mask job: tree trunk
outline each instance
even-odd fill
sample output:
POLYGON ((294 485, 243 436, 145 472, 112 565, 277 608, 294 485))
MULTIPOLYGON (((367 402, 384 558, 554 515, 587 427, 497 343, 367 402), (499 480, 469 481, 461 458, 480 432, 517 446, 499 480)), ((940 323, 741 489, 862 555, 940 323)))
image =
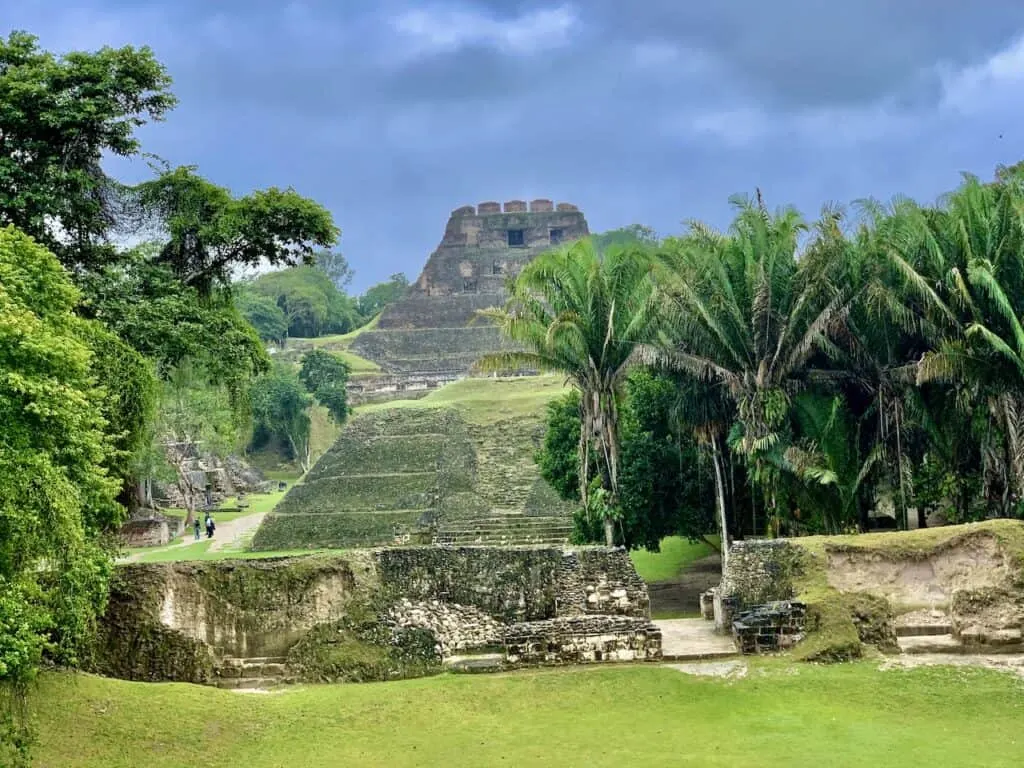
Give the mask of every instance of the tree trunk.
POLYGON ((610 547, 614 547, 614 522, 611 516, 605 516, 604 521, 604 529, 606 546, 610 547))
POLYGON ((712 435, 711 441, 713 462, 715 473, 715 479, 716 493, 718 504, 722 559, 722 573, 726 572, 729 554, 729 543, 724 488, 724 480, 721 468, 721 459, 716 435, 712 435))

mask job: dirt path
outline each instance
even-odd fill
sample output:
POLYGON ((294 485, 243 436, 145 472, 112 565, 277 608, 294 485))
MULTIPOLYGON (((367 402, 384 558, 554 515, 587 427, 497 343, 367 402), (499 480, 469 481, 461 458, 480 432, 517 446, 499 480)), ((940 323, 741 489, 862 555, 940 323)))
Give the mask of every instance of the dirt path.
POLYGON ((659 614, 699 613, 699 597, 701 593, 717 585, 721 577, 721 555, 715 554, 696 561, 691 564, 678 576, 670 580, 659 582, 653 582, 648 585, 652 613, 659 614))
MULTIPOLYGON (((240 516, 230 521, 216 523, 215 533, 211 545, 207 551, 216 552, 231 547, 239 545, 241 540, 260 525, 267 513, 254 513, 249 515, 240 516)), ((186 547, 206 541, 205 530, 201 532, 201 537, 198 541, 194 538, 191 527, 181 541, 160 547, 153 547, 120 559, 119 562, 125 563, 136 562, 146 555, 157 552, 167 552, 186 547)))
POLYGON ((267 513, 255 513, 237 518, 229 522, 218 524, 213 541, 209 551, 220 551, 228 547, 239 548, 246 535, 250 533, 254 533, 265 517, 267 513))

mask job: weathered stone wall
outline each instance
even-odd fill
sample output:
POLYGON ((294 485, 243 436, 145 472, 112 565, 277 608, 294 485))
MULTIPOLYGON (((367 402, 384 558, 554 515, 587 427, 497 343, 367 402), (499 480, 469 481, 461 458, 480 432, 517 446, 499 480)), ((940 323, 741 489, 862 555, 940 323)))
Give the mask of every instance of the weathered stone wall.
POLYGON ((648 588, 636 571, 625 549, 581 548, 564 552, 558 578, 559 589, 556 598, 556 612, 561 615, 597 614, 650 617, 648 588))
POLYGON ((800 554, 787 540, 760 540, 738 541, 730 547, 728 566, 720 589, 723 594, 737 598, 739 607, 743 609, 756 605, 777 601, 789 600, 794 597, 794 571, 800 554))
POLYGON ((124 546, 131 548, 158 546, 166 545, 182 531, 183 521, 179 518, 170 518, 157 513, 145 517, 136 517, 129 520, 121 527, 118 534, 124 546))
POLYGON ((315 678, 359 679, 374 668, 387 677, 403 676, 410 667, 389 643, 415 645, 414 668, 423 660, 424 631, 444 656, 487 649, 506 649, 509 664, 648 658, 660 648, 647 618, 647 593, 623 551, 591 547, 572 554, 556 548, 447 548, 416 547, 361 551, 342 556, 120 566, 92 668, 102 673, 127 679, 208 681, 238 659, 294 657, 315 678), (579 602, 561 602, 557 596, 570 594, 579 602), (597 602, 587 599, 594 594, 606 596, 597 602), (603 604, 613 616, 597 612, 603 604), (301 654, 290 653, 300 643, 301 654))
POLYGON ((554 619, 512 625, 505 630, 504 637, 506 661, 510 665, 557 664, 571 664, 592 662, 653 660, 661 657, 661 632, 649 619, 619 616, 590 615, 586 616, 559 617, 554 619))

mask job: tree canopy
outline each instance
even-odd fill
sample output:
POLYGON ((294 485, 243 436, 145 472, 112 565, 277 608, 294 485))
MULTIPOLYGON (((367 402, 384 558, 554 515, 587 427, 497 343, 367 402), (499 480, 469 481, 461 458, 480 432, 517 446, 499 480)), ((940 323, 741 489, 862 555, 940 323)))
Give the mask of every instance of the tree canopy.
POLYGON ((59 57, 39 49, 36 37, 24 32, 13 32, 5 39, 0 38, 0 226, 12 224, 55 252, 67 267, 94 266, 112 257, 107 237, 116 224, 121 188, 100 166, 105 153, 129 158, 141 150, 135 131, 148 122, 162 120, 177 102, 170 92, 170 77, 149 48, 103 48, 93 53, 71 52, 59 57))
MULTIPOLYGON (((109 558, 101 546, 102 536, 120 521, 123 510, 116 501, 119 485, 108 473, 113 449, 107 434, 102 405, 104 394, 98 385, 88 331, 73 311, 79 295, 55 256, 26 235, 10 227, 0 230, 0 435, 0 608, 0 683, 20 687, 33 676, 44 655, 63 663, 75 663, 105 603, 109 558)), ((15 747, 25 743, 25 723, 16 726, 15 747)))
POLYGON ((232 270, 241 266, 314 264, 317 248, 329 248, 335 244, 340 234, 329 212, 316 202, 301 196, 292 189, 269 188, 238 197, 198 175, 194 166, 165 170, 152 180, 141 183, 130 191, 143 217, 154 219, 167 238, 159 253, 158 262, 168 265, 175 277, 206 296, 217 286, 230 284, 232 270))

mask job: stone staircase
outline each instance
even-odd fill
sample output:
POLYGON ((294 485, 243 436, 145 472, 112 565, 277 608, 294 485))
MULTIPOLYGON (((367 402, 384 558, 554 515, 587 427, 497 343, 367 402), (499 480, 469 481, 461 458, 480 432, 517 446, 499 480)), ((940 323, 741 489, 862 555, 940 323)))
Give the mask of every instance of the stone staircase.
POLYGON ((528 516, 520 514, 496 514, 483 518, 453 520, 442 523, 433 539, 435 545, 479 545, 488 546, 529 545, 562 545, 567 543, 572 530, 572 521, 564 517, 542 516, 528 516))
POLYGON ((898 621, 896 629, 897 640, 901 653, 913 655, 930 654, 960 655, 983 654, 1019 654, 1024 652, 1024 644, 1020 630, 1005 630, 995 635, 990 634, 983 638, 973 638, 969 635, 957 635, 949 617, 938 612, 934 612, 922 620, 898 621))
POLYGON ((244 690, 264 689, 279 685, 293 683, 294 679, 288 676, 285 657, 225 657, 215 672, 213 685, 221 689, 244 690))

